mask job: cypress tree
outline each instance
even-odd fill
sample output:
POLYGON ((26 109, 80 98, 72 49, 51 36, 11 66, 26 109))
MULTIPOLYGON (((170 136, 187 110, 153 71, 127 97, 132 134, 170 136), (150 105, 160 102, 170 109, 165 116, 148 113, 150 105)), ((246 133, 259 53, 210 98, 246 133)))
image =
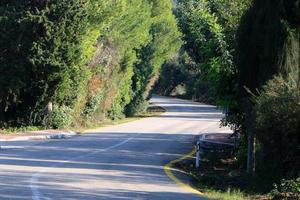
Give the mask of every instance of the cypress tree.
POLYGON ((240 91, 245 91, 243 87, 247 87, 252 90, 259 88, 263 85, 276 74, 280 73, 285 76, 293 75, 294 78, 299 79, 299 44, 300 10, 300 0, 255 0, 253 5, 243 18, 239 33, 238 51, 239 55, 238 65, 239 81, 240 91))
POLYGON ((12 120, 16 122, 20 119, 19 123, 35 123, 41 120, 41 114, 43 109, 49 101, 54 101, 71 105, 76 97, 78 87, 84 79, 84 73, 80 65, 81 59, 81 51, 80 42, 85 33, 87 22, 87 1, 82 0, 28 1, 23 1, 14 0, 5 2, 1 1, 0 9, 3 11, 0 15, 0 23, 1 27, 0 42, 1 49, 0 54, 0 84, 1 88, 0 93, 0 120, 7 121, 12 120))

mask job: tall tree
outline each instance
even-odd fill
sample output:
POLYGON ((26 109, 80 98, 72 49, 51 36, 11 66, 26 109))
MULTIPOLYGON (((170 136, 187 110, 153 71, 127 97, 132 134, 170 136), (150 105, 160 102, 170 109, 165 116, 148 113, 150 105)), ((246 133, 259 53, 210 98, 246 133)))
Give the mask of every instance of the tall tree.
POLYGON ((173 5, 171 1, 167 0, 155 0, 151 1, 153 5, 152 10, 152 25, 150 31, 152 37, 151 41, 138 52, 139 57, 140 61, 135 66, 135 74, 133 77, 133 85, 134 97, 132 102, 127 108, 127 113, 131 115, 145 109, 145 102, 154 84, 158 77, 161 66, 177 52, 181 45, 180 32, 178 31, 177 22, 172 12, 173 5))
POLYGON ((246 91, 249 90, 255 93, 255 89, 260 89, 263 85, 275 75, 280 73, 286 78, 292 78, 298 81, 299 77, 300 62, 299 57, 300 49, 299 45, 300 37, 299 31, 300 23, 300 0, 264 0, 266 1, 255 0, 252 6, 246 14, 243 19, 240 27, 238 43, 238 85, 239 83, 238 94, 240 107, 245 114, 245 126, 247 130, 248 138, 248 160, 247 164, 248 172, 254 172, 254 141, 255 139, 253 131, 253 116, 252 112, 253 106, 249 99, 249 93, 246 91))

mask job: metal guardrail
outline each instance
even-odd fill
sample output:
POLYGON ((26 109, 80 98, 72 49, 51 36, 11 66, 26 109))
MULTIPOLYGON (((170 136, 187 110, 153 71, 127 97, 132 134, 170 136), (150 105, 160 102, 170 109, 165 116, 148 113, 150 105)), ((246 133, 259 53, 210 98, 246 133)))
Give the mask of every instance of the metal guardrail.
POLYGON ((199 168, 201 163, 200 164, 201 157, 205 152, 206 151, 214 152, 223 151, 228 151, 228 150, 232 151, 237 145, 236 139, 234 143, 230 143, 222 142, 207 140, 205 139, 205 135, 202 135, 199 139, 196 144, 197 151, 196 152, 196 168, 199 168))

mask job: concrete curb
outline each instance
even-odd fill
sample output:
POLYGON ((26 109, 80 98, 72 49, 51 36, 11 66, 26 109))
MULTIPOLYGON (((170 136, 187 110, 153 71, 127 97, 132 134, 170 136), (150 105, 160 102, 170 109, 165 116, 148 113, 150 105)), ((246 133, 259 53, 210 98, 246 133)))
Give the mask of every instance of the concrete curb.
POLYGON ((39 135, 21 136, 21 135, 11 139, 0 139, 0 141, 4 142, 7 141, 22 141, 37 140, 41 140, 58 139, 66 139, 77 135, 77 133, 73 131, 63 131, 65 132, 60 132, 52 134, 39 135))

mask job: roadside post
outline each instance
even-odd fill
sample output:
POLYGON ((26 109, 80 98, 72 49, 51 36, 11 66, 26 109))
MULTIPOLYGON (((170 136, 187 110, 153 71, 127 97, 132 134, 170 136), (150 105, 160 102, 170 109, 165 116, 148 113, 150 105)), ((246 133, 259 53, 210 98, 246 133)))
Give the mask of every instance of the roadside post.
POLYGON ((199 168, 200 166, 200 141, 197 141, 197 145, 196 158, 196 168, 199 168))

